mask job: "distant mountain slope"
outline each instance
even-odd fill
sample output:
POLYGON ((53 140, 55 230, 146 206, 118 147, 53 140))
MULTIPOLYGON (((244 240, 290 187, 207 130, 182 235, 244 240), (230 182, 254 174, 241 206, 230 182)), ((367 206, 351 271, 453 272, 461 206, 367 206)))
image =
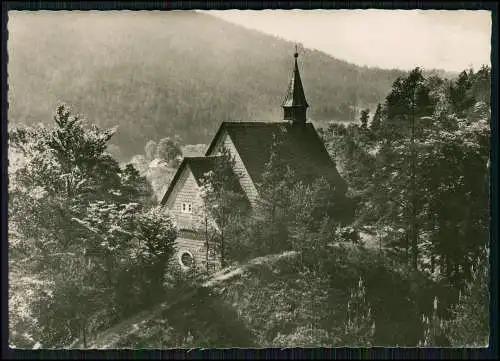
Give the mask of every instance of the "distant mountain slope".
MULTIPOLYGON (((124 158, 140 153, 148 140, 178 134, 186 144, 208 143, 222 120, 281 120, 280 105, 291 73, 293 44, 285 41, 228 23, 208 15, 191 12, 121 12, 119 16, 104 12, 55 12, 42 15, 36 12, 14 13, 9 15, 9 66, 9 119, 12 124, 49 123, 57 101, 64 101, 90 120, 104 127, 119 125, 119 131, 114 140, 124 158)), ((355 101, 358 106, 373 106, 385 97, 394 79, 403 72, 395 70, 384 70, 360 67, 333 58, 321 52, 306 50, 299 59, 306 95, 311 106, 309 115, 315 120, 353 119, 349 108, 355 101)))

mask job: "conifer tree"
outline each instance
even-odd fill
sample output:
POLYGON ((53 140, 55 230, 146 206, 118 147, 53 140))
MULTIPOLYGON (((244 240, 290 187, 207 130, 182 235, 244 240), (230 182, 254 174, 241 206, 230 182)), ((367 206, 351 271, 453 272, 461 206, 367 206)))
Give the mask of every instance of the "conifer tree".
POLYGON ((367 129, 368 125, 369 115, 369 109, 365 109, 361 111, 360 121, 362 130, 363 129, 367 129))
POLYGON ((382 105, 379 103, 373 116, 373 118, 370 127, 373 131, 376 131, 381 128, 380 127, 382 122, 382 105))

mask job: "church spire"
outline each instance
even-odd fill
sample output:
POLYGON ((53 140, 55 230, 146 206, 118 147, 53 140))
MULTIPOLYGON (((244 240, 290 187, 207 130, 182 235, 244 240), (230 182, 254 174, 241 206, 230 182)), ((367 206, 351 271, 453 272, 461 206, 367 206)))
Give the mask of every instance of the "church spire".
POLYGON ((284 120, 288 120, 297 123, 306 123, 306 113, 308 106, 305 96, 298 67, 297 61, 298 55, 297 47, 296 45, 294 56, 294 68, 291 80, 284 100, 282 106, 284 110, 284 120))

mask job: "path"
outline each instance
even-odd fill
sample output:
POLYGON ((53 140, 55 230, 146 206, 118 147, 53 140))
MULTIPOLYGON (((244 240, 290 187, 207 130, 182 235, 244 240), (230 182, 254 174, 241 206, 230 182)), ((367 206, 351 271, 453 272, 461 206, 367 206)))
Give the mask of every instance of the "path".
MULTIPOLYGON (((143 325, 160 315, 169 308, 195 295, 196 289, 192 291, 185 293, 180 297, 170 302, 164 302, 151 309, 143 311, 132 317, 123 321, 98 335, 90 344, 88 348, 93 349, 113 348, 120 340, 133 334, 139 330, 143 325)), ((246 270, 251 267, 265 263, 272 263, 283 258, 295 256, 297 253, 293 251, 287 251, 287 252, 254 258, 243 265, 228 267, 217 272, 208 280, 200 286, 205 288, 212 287, 216 285, 240 275, 246 270)), ((83 348, 82 344, 78 339, 67 348, 83 348)))

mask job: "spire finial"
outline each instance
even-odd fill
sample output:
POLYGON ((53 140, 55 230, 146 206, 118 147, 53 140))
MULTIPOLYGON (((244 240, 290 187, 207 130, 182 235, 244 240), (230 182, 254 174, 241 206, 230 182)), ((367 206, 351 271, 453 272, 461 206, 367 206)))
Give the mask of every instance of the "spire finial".
POLYGON ((294 63, 293 72, 285 98, 282 104, 284 111, 284 120, 289 120, 295 123, 306 123, 306 113, 308 106, 305 96, 297 62, 298 55, 298 44, 295 42, 294 63))

